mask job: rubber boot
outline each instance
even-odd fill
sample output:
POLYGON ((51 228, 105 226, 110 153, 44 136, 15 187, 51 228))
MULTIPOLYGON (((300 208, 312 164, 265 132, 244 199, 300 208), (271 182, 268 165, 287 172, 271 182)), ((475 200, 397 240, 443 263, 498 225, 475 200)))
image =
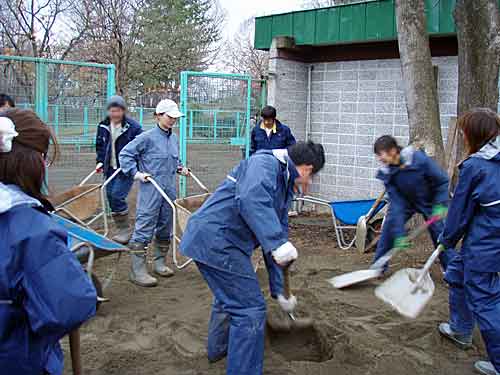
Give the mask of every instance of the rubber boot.
POLYGON ((465 350, 472 348, 472 336, 466 335, 462 335, 457 333, 452 330, 449 323, 441 323, 438 328, 440 333, 445 337, 450 340, 460 349, 465 350))
POLYGON ((113 214, 114 224, 117 230, 116 234, 111 239, 116 242, 124 245, 128 243, 130 239, 130 229, 128 213, 126 214, 113 214))
POLYGON ((496 371, 496 370, 491 362, 485 361, 477 361, 474 366, 478 373, 485 375, 500 375, 500 373, 496 371))
POLYGON ((130 250, 131 258, 131 268, 129 276, 130 281, 135 284, 144 287, 153 287, 157 285, 157 279, 149 275, 147 270, 146 261, 146 246, 141 243, 130 243, 128 246, 130 250))
POLYGON ((166 266, 165 262, 166 260, 166 256, 170 246, 170 240, 155 240, 154 245, 154 265, 153 269, 154 273, 162 277, 171 277, 175 274, 170 268, 166 266))

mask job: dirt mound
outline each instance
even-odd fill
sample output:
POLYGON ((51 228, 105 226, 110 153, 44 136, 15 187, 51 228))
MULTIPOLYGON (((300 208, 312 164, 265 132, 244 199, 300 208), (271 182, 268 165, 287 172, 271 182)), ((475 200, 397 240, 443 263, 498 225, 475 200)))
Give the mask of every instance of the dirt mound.
MULTIPOLYGON (((311 329, 294 331, 289 334, 268 329, 266 338, 265 375, 349 375, 354 374, 388 375, 441 374, 468 375, 472 373, 472 361, 486 356, 478 333, 474 339, 475 348, 466 352, 460 351, 440 337, 436 328, 438 323, 447 319, 447 288, 441 280, 439 266, 432 271, 436 285, 436 294, 428 307, 417 320, 406 320, 374 297, 373 289, 380 281, 371 282, 346 290, 334 290, 326 280, 341 273, 368 267, 372 254, 360 255, 354 250, 343 251, 338 249, 328 217, 311 217, 312 222, 291 221, 291 237, 301 253, 292 273, 291 287, 299 302, 297 317, 310 317, 315 321, 311 329)), ((112 301, 103 304, 97 317, 82 328, 82 347, 86 375, 146 375, 167 374, 178 375, 225 374, 225 361, 210 365, 206 358, 207 327, 212 296, 195 267, 191 266, 169 279, 161 279, 158 287, 149 289, 136 287, 127 281, 128 259, 121 262, 119 271, 111 286, 105 293, 112 301)), ((391 269, 421 266, 433 248, 427 240, 420 240, 418 249, 396 257, 391 269)), ((275 301, 269 299, 268 310, 269 319, 289 319, 279 309, 275 301)), ((97 273, 103 275, 112 261, 105 258, 97 262, 97 273)), ((267 276, 264 269, 259 269, 258 276, 267 297, 267 276)), ((68 356, 66 374, 70 374, 68 356)), ((67 354, 67 341, 64 345, 67 354)))

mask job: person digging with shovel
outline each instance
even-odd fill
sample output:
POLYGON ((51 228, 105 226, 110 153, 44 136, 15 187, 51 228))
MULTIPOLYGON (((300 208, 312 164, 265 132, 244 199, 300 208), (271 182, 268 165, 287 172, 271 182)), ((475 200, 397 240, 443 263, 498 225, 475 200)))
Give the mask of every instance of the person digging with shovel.
MULTIPOLYGON (((393 248, 405 249, 409 247, 409 242, 405 229, 406 222, 416 213, 422 214, 426 220, 436 216, 442 219, 446 216, 448 199, 448 178, 446 174, 437 164, 434 160, 429 157, 422 151, 410 146, 403 149, 392 136, 384 135, 376 140, 374 147, 374 152, 383 166, 376 176, 384 183, 389 199, 389 209, 382 229, 382 233, 378 243, 373 263, 393 248)), ((438 237, 444 226, 440 219, 428 227, 433 243, 437 246, 438 237)), ((455 255, 455 250, 450 248, 441 253, 440 261, 444 271, 447 265, 455 255)), ((388 264, 384 264, 384 270, 388 269, 388 264)))
POLYGON ((184 256, 193 258, 199 270, 214 295, 209 325, 208 346, 208 358, 211 363, 227 357, 227 375, 259 375, 263 373, 264 336, 266 317, 266 304, 251 259, 252 252, 259 246, 263 248, 265 262, 269 275, 271 296, 276 298, 284 312, 292 313, 297 302, 293 294, 285 298, 282 267, 286 267, 298 257, 297 250, 288 240, 288 210, 294 194, 294 186, 310 183, 311 177, 322 169, 325 163, 324 148, 319 144, 300 142, 284 150, 261 150, 235 167, 207 201, 191 216, 179 247, 184 256))
POLYGON ((459 178, 442 235, 438 241, 446 247, 453 247, 462 239, 461 251, 450 263, 445 274, 445 280, 449 285, 449 294, 450 316, 449 322, 440 324, 438 331, 463 350, 472 347, 472 334, 475 323, 477 322, 487 349, 490 362, 480 360, 474 364, 479 373, 487 375, 500 375, 500 275, 500 198, 500 149, 495 143, 499 134, 500 120, 496 113, 488 109, 477 109, 463 115, 458 119, 457 126, 463 134, 468 156, 459 166, 459 178))

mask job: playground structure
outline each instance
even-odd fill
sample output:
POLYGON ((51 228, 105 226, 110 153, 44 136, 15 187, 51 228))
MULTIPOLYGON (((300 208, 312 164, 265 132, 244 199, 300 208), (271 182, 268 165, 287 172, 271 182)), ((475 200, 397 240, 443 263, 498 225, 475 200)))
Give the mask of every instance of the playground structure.
MULTIPOLYGON (((0 91, 13 97, 17 107, 34 110, 53 130, 60 147, 60 157, 54 166, 49 169, 49 185, 54 192, 64 191, 78 184, 86 172, 95 166, 95 137, 97 125, 106 115, 106 100, 115 93, 115 65, 14 56, 0 55, 0 91)), ((181 72, 180 105, 185 116, 175 129, 180 139, 182 162, 200 172, 200 176, 212 190, 223 178, 229 169, 243 157, 248 155, 250 119, 266 104, 266 81, 252 80, 250 76, 234 74, 218 73, 181 72)), ((155 125, 154 108, 135 105, 138 98, 126 97, 128 105, 128 115, 137 120, 146 131, 155 125)), ((198 188, 195 184, 187 186, 186 179, 180 179, 180 195, 185 196, 198 188)))

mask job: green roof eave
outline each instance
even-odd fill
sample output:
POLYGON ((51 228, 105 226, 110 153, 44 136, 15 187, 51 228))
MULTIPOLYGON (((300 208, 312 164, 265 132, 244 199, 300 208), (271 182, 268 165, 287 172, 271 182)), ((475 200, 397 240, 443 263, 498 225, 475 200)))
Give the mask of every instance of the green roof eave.
MULTIPOLYGON (((314 46, 344 44, 348 44, 396 40, 397 36, 394 0, 373 0, 330 7, 271 15, 255 18, 255 36, 254 45, 256 49, 268 50, 274 37, 285 36, 294 38, 296 45, 310 45, 314 46)), ((454 35, 456 31, 453 15, 456 0, 425 0, 427 27, 430 35, 454 35)))

